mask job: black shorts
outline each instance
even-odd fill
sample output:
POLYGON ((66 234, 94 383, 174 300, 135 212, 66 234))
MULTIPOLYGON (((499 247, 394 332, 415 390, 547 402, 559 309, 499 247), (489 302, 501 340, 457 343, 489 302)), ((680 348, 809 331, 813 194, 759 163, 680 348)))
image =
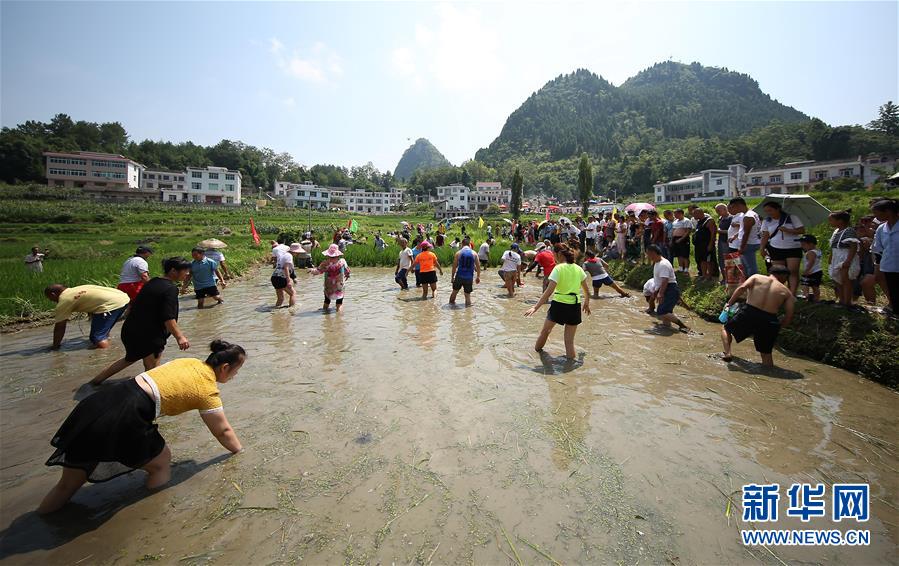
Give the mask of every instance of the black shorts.
POLYGON ((422 285, 429 284, 435 284, 438 282, 437 273, 436 271, 430 271, 428 272, 423 272, 419 273, 418 279, 418 283, 422 285))
POLYGON ((459 291, 457 290, 463 289, 465 294, 469 294, 472 292, 473 284, 473 279, 469 278, 463 279, 456 277, 452 283, 452 287, 454 291, 459 291))
POLYGON ((195 296, 197 300, 207 297, 216 297, 220 294, 217 286, 213 286, 200 289, 195 289, 195 296))
POLYGON ((594 238, 586 238, 586 245, 590 247, 594 247, 596 244, 596 239, 594 238))
POLYGON ((121 338, 126 352, 125 359, 129 362, 135 362, 143 359, 151 355, 157 358, 161 355, 165 347, 166 342, 169 336, 168 332, 165 332, 152 335, 143 332, 139 329, 135 331, 130 329, 123 328, 121 338))
POLYGON ((801 259, 802 255, 802 249, 800 248, 783 249, 768 245, 767 250, 769 254, 769 258, 773 261, 784 261, 790 258, 801 259))
POLYGON ((547 317, 547 319, 557 324, 564 325, 579 325, 582 321, 581 307, 580 303, 571 304, 563 303, 555 301, 551 301, 547 317))
POLYGON ((682 241, 672 241, 671 250, 671 256, 679 258, 689 258, 690 254, 690 243, 689 239, 685 239, 682 241))
POLYGON ((799 279, 802 286, 816 287, 821 285, 823 276, 823 271, 818 271, 807 276, 803 276, 799 279))
POLYGON ((747 304, 742 307, 724 326, 725 330, 739 343, 752 335, 756 351, 763 354, 771 354, 780 329, 780 323, 777 316, 747 304))
POLYGON ((486 269, 488 266, 488 260, 483 259, 479 259, 480 264, 482 269, 486 269))
POLYGON ((273 276, 271 278, 271 283, 275 290, 280 290, 286 288, 288 285, 288 279, 283 277, 273 276))

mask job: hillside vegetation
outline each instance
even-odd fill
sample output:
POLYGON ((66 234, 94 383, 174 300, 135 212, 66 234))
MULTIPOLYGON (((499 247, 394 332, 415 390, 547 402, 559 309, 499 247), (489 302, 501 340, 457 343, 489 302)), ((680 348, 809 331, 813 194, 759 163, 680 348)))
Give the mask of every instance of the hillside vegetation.
POLYGON ((418 138, 413 145, 406 149, 398 163, 394 171, 394 177, 404 182, 412 178, 413 174, 419 171, 452 165, 437 148, 428 140, 424 138, 418 138))
POLYGON ((630 194, 650 192, 655 181, 672 179, 708 168, 723 168, 736 162, 752 167, 770 166, 797 160, 830 160, 874 153, 899 155, 899 136, 858 126, 831 127, 767 96, 751 77, 724 69, 668 62, 648 68, 618 87, 586 69, 552 79, 510 115, 498 137, 488 147, 477 151, 476 160, 497 170, 505 182, 516 168, 522 170, 528 195, 539 192, 574 199, 578 158, 586 152, 595 163, 594 190, 595 194, 630 194))

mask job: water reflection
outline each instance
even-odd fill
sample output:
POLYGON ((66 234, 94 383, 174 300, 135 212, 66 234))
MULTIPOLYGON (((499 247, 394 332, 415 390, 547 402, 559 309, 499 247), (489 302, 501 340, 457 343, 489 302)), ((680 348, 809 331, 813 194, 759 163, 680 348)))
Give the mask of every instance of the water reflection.
POLYGON ((545 352, 539 352, 545 381, 548 387, 551 418, 546 424, 549 433, 555 442, 551 458, 558 471, 566 471, 577 458, 585 443, 590 429, 591 406, 594 396, 591 390, 592 380, 584 374, 570 373, 582 365, 582 360, 569 360, 563 357, 555 358, 545 352))

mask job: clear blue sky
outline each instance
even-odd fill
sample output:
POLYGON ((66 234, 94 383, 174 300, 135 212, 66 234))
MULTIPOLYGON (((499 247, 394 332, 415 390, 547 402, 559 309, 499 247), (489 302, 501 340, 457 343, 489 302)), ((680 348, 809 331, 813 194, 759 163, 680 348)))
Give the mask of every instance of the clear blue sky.
POLYGON ((886 99, 897 100, 897 2, 759 3, 705 2, 683 3, 436 3, 94 2, 2 2, 0 120, 5 127, 63 112, 77 119, 121 122, 135 141, 147 138, 213 144, 224 138, 290 152, 300 164, 333 163, 349 166, 371 161, 382 170, 393 169, 404 149, 417 137, 427 137, 455 164, 468 159, 497 136, 507 116, 548 80, 583 66, 618 84, 642 69, 666 59, 720 66, 750 74, 770 96, 833 125, 867 123, 886 99))

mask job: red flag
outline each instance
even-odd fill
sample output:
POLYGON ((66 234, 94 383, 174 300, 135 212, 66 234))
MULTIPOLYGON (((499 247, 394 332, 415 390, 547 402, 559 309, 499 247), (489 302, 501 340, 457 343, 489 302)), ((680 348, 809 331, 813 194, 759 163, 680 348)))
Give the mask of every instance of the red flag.
POLYGON ((250 224, 251 232, 254 242, 254 243, 257 247, 260 243, 260 237, 255 227, 254 222, 252 218, 250 218, 250 224))
POLYGON ((352 224, 352 219, 351 217, 348 221, 346 228, 351 228, 352 224))
POLYGON ((548 221, 550 220, 550 211, 548 207, 547 207, 545 216, 545 220, 548 221))

